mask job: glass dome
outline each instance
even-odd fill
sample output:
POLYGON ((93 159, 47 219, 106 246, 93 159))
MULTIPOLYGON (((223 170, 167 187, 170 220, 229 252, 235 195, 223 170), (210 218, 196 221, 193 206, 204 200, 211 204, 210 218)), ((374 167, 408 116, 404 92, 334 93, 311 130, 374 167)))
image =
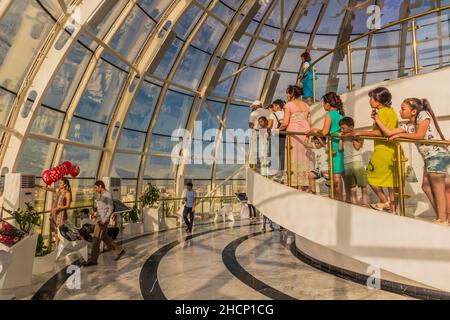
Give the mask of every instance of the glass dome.
MULTIPOLYGON (((95 179, 108 176, 122 178, 123 199, 133 201, 147 182, 160 186, 168 196, 176 196, 181 177, 194 180, 202 196, 214 190, 225 196, 240 191, 244 186, 243 164, 223 160, 231 155, 235 158, 246 150, 247 144, 223 133, 227 129, 248 129, 249 102, 258 99, 267 102, 277 97, 285 98, 286 87, 297 82, 300 72, 300 54, 308 49, 315 60, 342 43, 367 32, 374 4, 383 10, 380 19, 382 25, 441 6, 450 5, 450 0, 299 0, 258 1, 254 0, 197 0, 191 1, 145 0, 130 1, 124 0, 5 0, 0 5, 0 120, 2 173, 19 172, 34 174, 40 179, 42 171, 67 160, 79 164, 82 173, 73 182, 76 193, 76 204, 81 205, 90 199, 87 195, 95 179), (179 140, 172 135, 176 129, 186 129, 193 141, 190 162, 175 163, 170 159, 180 155, 179 140)), ((411 72, 411 54, 407 47, 410 40, 401 25, 357 42, 354 47, 353 81, 356 88, 411 72)), ((346 58, 345 53, 330 55, 317 66, 318 96, 328 90, 346 91, 346 58)), ((437 66, 448 58, 449 44, 447 39, 437 51, 422 47, 421 63, 425 68, 437 66)), ((434 28, 422 33, 423 41, 443 41, 433 39, 440 31, 434 28)), ((39 199, 41 208, 45 200, 42 193, 39 199)))

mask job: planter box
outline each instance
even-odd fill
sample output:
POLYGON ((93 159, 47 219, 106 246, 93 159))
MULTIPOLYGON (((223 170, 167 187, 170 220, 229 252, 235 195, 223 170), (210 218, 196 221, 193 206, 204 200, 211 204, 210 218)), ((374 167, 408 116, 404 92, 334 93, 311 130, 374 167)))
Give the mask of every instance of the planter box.
POLYGON ((139 223, 126 223, 122 226, 124 227, 123 231, 123 235, 135 235, 142 234, 144 230, 143 223, 139 223))
POLYGON ((39 235, 35 234, 26 237, 14 246, 10 248, 0 244, 0 249, 10 253, 11 254, 12 262, 0 280, 0 289, 7 289, 30 285, 31 283, 33 272, 33 267, 38 236, 39 235))
POLYGON ((47 273, 51 271, 53 271, 57 255, 57 250, 54 250, 49 254, 45 256, 39 257, 35 257, 34 261, 33 270, 33 275, 39 275, 47 273))
POLYGON ((165 228, 169 229, 173 229, 178 227, 179 225, 179 220, 180 218, 176 216, 171 216, 173 217, 167 217, 165 220, 165 228))
POLYGON ((145 233, 158 231, 164 227, 164 219, 162 209, 161 207, 153 207, 147 208, 147 207, 143 209, 143 219, 144 231, 145 233))

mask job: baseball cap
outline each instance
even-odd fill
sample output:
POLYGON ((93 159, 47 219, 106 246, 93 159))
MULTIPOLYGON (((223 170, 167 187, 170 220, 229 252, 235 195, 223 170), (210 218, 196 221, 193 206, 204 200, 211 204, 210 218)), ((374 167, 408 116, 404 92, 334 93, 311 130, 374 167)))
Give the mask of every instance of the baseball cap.
POLYGON ((252 107, 259 106, 263 106, 263 103, 261 101, 257 100, 256 101, 255 100, 251 106, 252 107))

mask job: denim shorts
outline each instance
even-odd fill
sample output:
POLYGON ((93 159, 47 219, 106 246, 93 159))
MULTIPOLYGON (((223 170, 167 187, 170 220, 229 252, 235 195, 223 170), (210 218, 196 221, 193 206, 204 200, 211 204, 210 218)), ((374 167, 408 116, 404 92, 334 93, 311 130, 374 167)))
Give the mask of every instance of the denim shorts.
POLYGON ((429 157, 425 159, 425 171, 429 173, 434 173, 447 174, 450 163, 450 154, 442 152, 430 157, 429 157))

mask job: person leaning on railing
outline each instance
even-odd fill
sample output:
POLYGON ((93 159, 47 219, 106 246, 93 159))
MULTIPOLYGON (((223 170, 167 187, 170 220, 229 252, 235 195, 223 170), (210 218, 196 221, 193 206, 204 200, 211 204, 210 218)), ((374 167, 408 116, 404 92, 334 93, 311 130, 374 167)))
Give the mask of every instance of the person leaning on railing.
MULTIPOLYGON (((345 117, 345 113, 343 103, 339 95, 334 92, 328 92, 323 98, 323 107, 326 112, 324 125, 322 129, 312 129, 309 133, 318 133, 324 136, 330 135, 336 135, 341 132, 340 121, 345 117)), ((339 148, 339 138, 332 138, 333 164, 333 171, 336 194, 336 199, 340 201, 344 201, 343 188, 344 164, 343 153, 339 148)))
POLYGON ((48 192, 56 193, 56 196, 52 205, 51 214, 51 226, 56 235, 55 240, 56 246, 60 245, 59 244, 59 238, 57 234, 58 228, 64 224, 67 220, 67 211, 70 207, 72 200, 72 194, 70 182, 67 178, 63 178, 60 182, 58 188, 53 188, 35 185, 36 188, 40 188, 48 192))
MULTIPOLYGON (((310 107, 300 99, 302 95, 302 89, 297 86, 289 86, 286 92, 287 96, 289 102, 284 106, 284 119, 282 125, 274 131, 278 132, 282 131, 295 132, 309 132, 312 124, 310 107)), ((313 170, 312 159, 306 147, 302 144, 307 141, 309 137, 298 135, 296 135, 289 138, 291 145, 291 151, 290 149, 291 159, 292 169, 290 174, 292 174, 292 186, 298 189, 305 191, 309 190, 309 183, 308 176, 309 172, 313 170)))
MULTIPOLYGON (((437 215, 436 223, 448 225, 450 218, 450 188, 446 188, 447 174, 450 163, 450 154, 447 147, 437 145, 421 144, 417 144, 418 149, 424 160, 425 164, 422 188, 430 201, 437 215)), ((375 121, 382 132, 392 140, 399 138, 436 141, 439 140, 446 140, 428 100, 424 99, 410 98, 402 102, 400 113, 402 119, 408 120, 407 123, 402 124, 400 128, 391 130, 385 126, 378 115, 374 116, 375 121)))
MULTIPOLYGON (((374 209, 381 211, 388 211, 391 213, 396 213, 396 192, 398 188, 398 182, 396 178, 396 170, 394 164, 396 157, 396 149, 394 143, 379 141, 375 141, 374 144, 375 147, 369 164, 367 168, 367 176, 369 184, 379 199, 379 203, 369 205, 374 209), (389 200, 385 194, 382 188, 388 188, 389 196, 389 200)), ((399 123, 397 115, 392 108, 392 95, 388 89, 380 87, 369 92, 370 102, 370 106, 372 109, 372 118, 378 115, 379 122, 374 122, 372 131, 353 132, 354 137, 362 136, 375 137, 381 137, 386 136, 379 127, 380 123, 390 130, 397 129, 399 123)))

